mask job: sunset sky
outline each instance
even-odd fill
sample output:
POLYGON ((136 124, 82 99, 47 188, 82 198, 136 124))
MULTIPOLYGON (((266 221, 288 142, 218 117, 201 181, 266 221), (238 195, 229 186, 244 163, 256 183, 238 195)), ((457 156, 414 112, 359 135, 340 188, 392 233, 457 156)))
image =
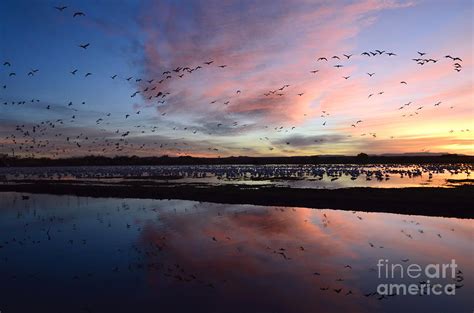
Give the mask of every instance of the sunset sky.
POLYGON ((473 154, 474 111, 473 64, 473 2, 469 0, 447 1, 384 1, 380 0, 352 1, 214 1, 160 0, 138 1, 41 1, 8 0, 0 2, 0 105, 0 154, 61 156, 98 154, 111 155, 134 155, 255 156, 381 153, 440 152, 473 154), (86 15, 73 17, 75 12, 82 12, 86 15), (54 7, 68 6, 61 11, 54 7), (434 61, 413 61, 420 58, 434 61), (78 46, 88 44, 87 50, 78 46))

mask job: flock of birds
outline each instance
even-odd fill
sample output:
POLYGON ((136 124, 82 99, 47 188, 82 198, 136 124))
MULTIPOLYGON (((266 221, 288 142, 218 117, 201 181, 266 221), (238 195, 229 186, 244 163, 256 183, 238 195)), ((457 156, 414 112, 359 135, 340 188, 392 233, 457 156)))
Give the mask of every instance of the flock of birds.
POLYGON ((432 164, 403 166, 405 165, 370 165, 364 166, 328 164, 320 165, 267 165, 263 166, 245 165, 221 165, 217 166, 207 165, 151 166, 132 166, 85 167, 13 168, 0 168, 0 181, 49 180, 99 180, 102 185, 110 180, 114 182, 119 179, 151 180, 172 182, 181 179, 180 183, 186 182, 215 183, 216 179, 221 182, 244 183, 248 181, 273 182, 286 182, 306 180, 318 186, 317 181, 327 181, 334 182, 339 180, 343 183, 349 179, 353 181, 360 179, 367 181, 387 181, 393 178, 399 178, 398 183, 402 184, 404 178, 410 183, 417 182, 424 184, 435 181, 435 184, 447 183, 446 179, 468 179, 473 167, 469 164, 432 164))
MULTIPOLYGON (((187 155, 194 140, 187 141, 184 137, 165 140, 139 141, 146 135, 159 135, 158 127, 147 124, 120 127, 113 130, 114 122, 123 125, 123 121, 141 114, 140 110, 124 114, 122 118, 111 112, 99 113, 93 120, 102 134, 88 134, 76 130, 79 120, 87 122, 92 121, 77 105, 86 101, 75 103, 66 100, 63 105, 45 104, 45 110, 57 109, 65 112, 63 118, 43 120, 37 123, 16 125, 13 132, 3 138, 0 148, 7 153, 29 156, 45 155, 53 157, 63 156, 68 153, 86 152, 88 154, 113 154, 146 151, 155 151, 159 149, 179 155, 187 155)), ((163 71, 161 77, 144 79, 131 76, 122 77, 114 73, 109 78, 113 80, 120 79, 137 85, 139 89, 130 94, 131 98, 141 96, 149 106, 156 106, 163 118, 168 113, 160 108, 166 108, 171 94, 166 88, 166 82, 189 75, 206 67, 224 70, 228 67, 227 63, 215 65, 214 60, 208 60, 192 67, 183 65, 163 71)), ((207 135, 220 134, 231 129, 251 127, 255 129, 260 127, 277 135, 289 133, 295 130, 297 126, 279 126, 242 124, 238 121, 231 122, 227 121, 217 122, 209 128, 198 126, 186 126, 180 125, 171 127, 165 131, 183 132, 191 134, 203 133, 207 135)), ((300 97, 304 95, 304 91, 290 91, 291 84, 282 84, 282 86, 263 93, 265 98, 274 98, 293 95, 300 97)), ((330 57, 322 56, 316 59, 317 63, 323 62, 336 61, 333 67, 339 69, 347 65, 341 60, 350 61, 354 54, 344 54, 330 57)), ((365 51, 360 54, 361 57, 373 58, 385 56, 396 57, 396 53, 378 49, 374 51, 365 51)), ((418 52, 419 57, 412 59, 421 66, 438 63, 440 59, 428 58, 426 52, 418 52)), ((233 96, 222 99, 210 99, 209 104, 221 103, 224 107, 229 105, 234 98, 239 96, 243 91, 238 89, 233 96)), ((445 58, 453 63, 454 70, 459 73, 462 69, 462 58, 446 54, 445 58)), ((34 99, 15 101, 3 101, 3 105, 23 105, 29 103, 40 104, 40 99, 34 99)), ((208 147, 201 147, 214 154, 220 154, 222 150, 233 149, 230 147, 211 145, 207 142, 208 147)), ((270 150, 274 150, 279 143, 266 136, 259 138, 270 150)), ((402 117, 415 117, 427 106, 421 105, 411 112, 402 115, 402 117)), ((74 76, 81 74, 86 78, 95 74, 88 71, 81 72, 77 67, 69 72, 74 76)), ((330 113, 323 110, 320 116, 323 120, 321 126, 327 126, 330 113)), ((79 43, 77 47, 85 51, 94 48, 91 42, 79 43)), ((87 16, 83 11, 75 11, 71 13, 73 19, 80 19, 87 16)), ((34 68, 25 74, 32 78, 40 73, 40 69, 34 68)), ((360 118, 347 126, 355 129, 364 123, 360 118)), ((68 6, 58 6, 54 8, 62 14, 68 12, 68 6)), ((397 108, 406 111, 414 103, 410 101, 397 108)), ((368 94, 368 98, 384 95, 384 90, 368 94)), ((8 70, 13 66, 13 62, 5 60, 2 66, 8 70)), ((377 138, 376 132, 364 132, 359 135, 377 138)), ((8 71, 8 77, 12 79, 18 74, 14 71, 8 71)), ((432 105, 439 108, 443 101, 438 101, 432 105)), ((368 71, 367 75, 371 78, 377 73, 368 71)), ((320 69, 313 69, 309 72, 316 75, 320 69)), ((314 143, 323 143, 324 139, 315 139, 314 143)), ((286 145, 292 145, 291 140, 285 140, 286 145)), ((469 132, 469 129, 461 129, 460 132, 469 132)), ((407 85, 408 81, 401 81, 400 84, 407 85)), ((8 84, 3 84, 3 90, 7 89, 8 84)), ((343 76, 347 81, 352 76, 343 76)))

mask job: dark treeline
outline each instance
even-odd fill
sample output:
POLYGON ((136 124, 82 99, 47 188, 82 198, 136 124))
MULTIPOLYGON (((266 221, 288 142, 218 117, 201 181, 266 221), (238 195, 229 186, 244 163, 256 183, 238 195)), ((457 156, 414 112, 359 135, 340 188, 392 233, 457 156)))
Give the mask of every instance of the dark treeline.
POLYGON ((0 167, 12 166, 103 166, 126 165, 202 165, 237 164, 256 164, 260 165, 267 164, 422 164, 437 163, 441 164, 454 163, 474 163, 474 156, 459 155, 453 154, 419 156, 421 155, 406 155, 388 156, 378 155, 371 156, 362 153, 356 156, 305 156, 283 157, 250 157, 246 156, 217 158, 206 158, 185 156, 177 157, 162 156, 156 157, 118 156, 114 157, 96 156, 90 156, 54 159, 46 158, 24 158, 5 156, 0 156, 0 167))

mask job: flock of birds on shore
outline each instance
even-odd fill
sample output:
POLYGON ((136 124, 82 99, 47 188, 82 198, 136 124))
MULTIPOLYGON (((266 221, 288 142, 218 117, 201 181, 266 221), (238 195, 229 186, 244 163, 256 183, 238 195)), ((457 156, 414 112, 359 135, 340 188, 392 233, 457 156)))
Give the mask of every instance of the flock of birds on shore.
MULTIPOLYGON (((118 118, 115 113, 109 112, 100 113, 94 118, 96 126, 101 127, 98 132, 103 132, 103 136, 88 134, 84 131, 78 132, 74 126, 84 113, 76 106, 80 103, 84 105, 85 101, 76 103, 66 100, 64 105, 46 104, 44 110, 62 109, 68 112, 64 118, 44 120, 37 123, 16 125, 12 133, 4 137, 0 147, 5 152, 24 156, 48 155, 54 157, 63 156, 70 152, 84 152, 89 154, 120 153, 147 151, 154 151, 158 148, 167 152, 171 151, 178 155, 185 155, 189 152, 193 139, 177 138, 166 140, 157 139, 152 142, 133 143, 133 141, 146 135, 159 135, 158 126, 139 124, 127 129, 119 128, 113 131, 112 115, 121 123, 142 113, 137 109, 118 118)), ((232 65, 224 64, 216 64, 214 60, 205 60, 198 65, 190 66, 182 65, 163 71, 161 76, 146 79, 130 76, 120 76, 114 73, 110 75, 110 79, 115 80, 120 79, 137 85, 139 89, 131 94, 130 99, 140 95, 147 104, 146 107, 150 107, 150 103, 157 108, 164 119, 168 112, 161 109, 166 106, 171 93, 166 88, 167 82, 190 75, 205 68, 223 70, 232 65)), ((174 126, 166 131, 187 132, 191 135, 198 133, 209 135, 224 133, 224 129, 256 127, 256 125, 242 124, 238 121, 230 122, 218 122, 209 129, 199 126, 174 126)), ((282 84, 281 86, 263 93, 263 97, 272 99, 290 95, 294 92, 297 97, 304 96, 304 91, 290 91, 291 84, 282 84)), ((344 54, 330 57, 316 57, 316 64, 337 61, 332 67, 339 69, 346 65, 340 60, 350 61, 354 54, 344 54)), ((273 125, 258 126, 277 135, 291 133, 297 126, 273 125)), ((441 59, 428 58, 426 52, 417 52, 418 56, 412 60, 422 67, 441 62, 441 59)), ((360 57, 373 58, 385 56, 390 57, 397 57, 396 53, 377 49, 360 53, 360 57)), ((223 107, 228 106, 234 98, 246 91, 238 89, 231 97, 223 99, 210 99, 209 104, 222 103, 223 107)), ((454 72, 462 71, 462 58, 448 54, 443 58, 453 63, 454 72)), ((37 105, 42 103, 40 99, 34 98, 29 100, 13 101, 3 101, 3 105, 23 105, 29 103, 37 105)), ((2 61, 10 79, 21 74, 10 70, 15 64, 9 60, 2 61)), ((81 75, 86 79, 95 73, 74 68, 68 74, 74 76, 81 75)), ((224 150, 230 148, 213 145, 204 148, 208 153, 219 154, 224 150)), ((279 143, 267 137, 258 138, 273 151, 279 143)), ((403 118, 417 116, 427 105, 419 105, 414 111, 402 115, 403 118)), ((78 44, 78 48, 86 52, 94 47, 93 43, 85 42, 78 44)), ((330 113, 323 110, 320 116, 323 120, 321 126, 327 126, 330 113)), ((79 10, 71 13, 73 19, 85 18, 87 14, 79 10)), ((41 73, 40 68, 33 68, 24 75, 35 77, 41 73)), ((67 6, 57 6, 53 8, 64 15, 69 11, 67 6)), ((348 126, 349 129, 358 127, 365 121, 358 119, 348 126)), ((368 99, 383 95, 385 91, 379 91, 368 94, 368 99)), ((410 101, 397 108, 406 111, 414 103, 410 101)), ((360 137, 367 136, 377 138, 376 132, 360 133, 360 137)), ((314 139, 315 144, 322 144, 326 139, 314 139)), ((438 101, 431 105, 438 108, 444 102, 438 101)), ((320 69, 312 69, 309 74, 316 75, 320 69)), ((367 72, 368 77, 372 78, 376 73, 367 72)), ((291 140, 286 140, 286 146, 292 146, 291 140)), ((461 132, 470 132, 470 129, 460 129, 461 132)), ((8 84, 3 84, 3 90, 7 90, 8 84)), ((407 85, 408 81, 399 81, 403 85, 407 85)), ((343 76, 347 81, 352 76, 343 76)), ((280 148, 285 150, 284 143, 280 148)), ((202 145, 211 145, 206 142, 202 145)))
POLYGON ((441 177, 445 179, 449 177, 456 179, 468 179, 473 167, 469 164, 438 164, 416 165, 371 165, 359 166, 343 164, 323 164, 321 165, 267 165, 263 166, 245 165, 218 165, 142 166, 73 167, 25 168, 0 168, 0 181, 45 180, 99 180, 101 184, 106 183, 110 179, 113 183, 116 179, 131 180, 163 181, 171 182, 182 179, 193 183, 200 182, 212 183, 217 179, 222 183, 226 181, 239 184, 249 181, 272 182, 285 182, 305 180, 315 182, 324 180, 334 182, 340 179, 345 181, 348 177, 353 181, 360 179, 380 182, 389 180, 393 178, 407 179, 411 182, 417 181, 421 184, 429 183, 435 178, 441 177))

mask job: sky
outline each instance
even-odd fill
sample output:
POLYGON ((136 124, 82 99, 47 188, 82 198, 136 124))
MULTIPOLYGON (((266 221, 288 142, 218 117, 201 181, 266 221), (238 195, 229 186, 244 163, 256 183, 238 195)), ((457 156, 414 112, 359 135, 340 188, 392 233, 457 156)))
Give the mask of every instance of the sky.
POLYGON ((0 154, 59 157, 89 155, 190 156, 273 156, 406 153, 454 153, 473 154, 474 109, 473 68, 473 2, 468 0, 447 1, 405 0, 321 1, 267 1, 219 0, 73 1, 6 0, 0 3, 0 154), (85 14, 72 17, 77 11, 85 14))

